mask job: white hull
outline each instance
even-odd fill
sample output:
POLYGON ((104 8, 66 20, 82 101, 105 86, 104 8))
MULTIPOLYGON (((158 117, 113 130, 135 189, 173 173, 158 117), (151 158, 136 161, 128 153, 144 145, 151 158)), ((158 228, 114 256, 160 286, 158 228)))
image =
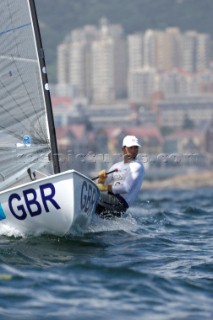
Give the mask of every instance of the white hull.
POLYGON ((43 233, 47 234, 62 235, 68 234, 71 228, 81 224, 88 225, 90 222, 96 206, 99 196, 99 191, 95 183, 85 176, 73 170, 47 177, 13 188, 0 192, 0 225, 7 225, 14 228, 21 233, 30 234, 39 234, 43 233))

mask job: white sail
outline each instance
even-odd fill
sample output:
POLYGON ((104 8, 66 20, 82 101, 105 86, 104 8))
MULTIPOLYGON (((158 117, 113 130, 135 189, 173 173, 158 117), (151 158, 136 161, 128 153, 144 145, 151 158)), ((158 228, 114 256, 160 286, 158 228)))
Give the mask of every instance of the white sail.
POLYGON ((100 192, 96 185, 87 177, 73 170, 60 173, 55 130, 52 110, 40 33, 37 18, 34 0, 1 0, 0 23, 0 158, 0 228, 10 227, 22 233, 33 234, 44 233, 62 235, 66 234, 74 227, 87 225, 91 220, 92 216, 95 211, 100 192), (41 178, 33 174, 44 166, 49 167, 49 175, 41 178))
MULTIPOLYGON (((45 67, 40 64, 42 52, 39 52, 35 40, 36 36, 36 32, 30 8, 31 1, 25 0, 1 0, 0 23, 0 191, 15 183, 18 184, 24 176, 28 176, 27 169, 30 168, 35 169, 49 164, 49 156, 51 150, 47 120, 47 114, 44 90, 42 87, 46 85, 42 83, 40 69, 45 67)), ((50 171, 53 172, 53 164, 50 171)))

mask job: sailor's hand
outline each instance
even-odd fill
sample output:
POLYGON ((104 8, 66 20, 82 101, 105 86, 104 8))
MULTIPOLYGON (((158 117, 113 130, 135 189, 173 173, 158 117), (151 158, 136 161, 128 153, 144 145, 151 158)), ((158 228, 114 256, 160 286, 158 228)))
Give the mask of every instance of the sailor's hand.
POLYGON ((108 190, 108 185, 105 185, 101 183, 98 183, 97 186, 101 192, 109 191, 108 190))
POLYGON ((99 179, 98 182, 99 183, 104 184, 105 180, 106 180, 107 176, 106 170, 101 170, 98 174, 99 179))
POLYGON ((98 174, 99 179, 106 179, 107 178, 107 174, 105 169, 103 170, 101 170, 98 174))

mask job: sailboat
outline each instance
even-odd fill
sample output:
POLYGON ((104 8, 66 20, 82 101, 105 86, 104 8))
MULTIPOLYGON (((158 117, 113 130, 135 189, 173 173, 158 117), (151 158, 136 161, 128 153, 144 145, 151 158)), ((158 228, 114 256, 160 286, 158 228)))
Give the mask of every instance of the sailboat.
POLYGON ((68 234, 72 228, 78 225, 88 225, 92 219, 100 193, 95 183, 86 176, 74 170, 69 170, 61 173, 54 121, 44 55, 34 0, 1 0, 0 27, 0 228, 5 225, 27 234, 44 234, 64 235, 68 234))

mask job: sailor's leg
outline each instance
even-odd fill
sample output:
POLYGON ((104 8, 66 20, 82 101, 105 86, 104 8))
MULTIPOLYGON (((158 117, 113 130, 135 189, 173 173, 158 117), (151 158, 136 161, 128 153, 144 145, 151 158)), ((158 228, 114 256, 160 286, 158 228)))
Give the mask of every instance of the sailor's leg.
POLYGON ((102 193, 98 204, 96 208, 96 213, 102 217, 106 218, 115 217, 121 217, 125 212, 127 208, 117 197, 117 196, 111 193, 102 193))

